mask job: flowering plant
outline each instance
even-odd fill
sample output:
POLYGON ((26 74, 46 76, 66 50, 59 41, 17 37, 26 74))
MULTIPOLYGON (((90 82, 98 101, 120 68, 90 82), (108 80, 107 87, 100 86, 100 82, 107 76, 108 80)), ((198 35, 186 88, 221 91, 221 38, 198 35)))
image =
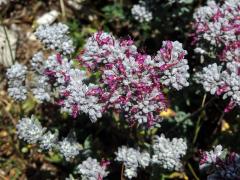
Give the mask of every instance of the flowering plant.
POLYGON ((240 91, 239 29, 240 19, 240 5, 238 0, 205 1, 197 0, 187 0, 111 1, 105 2, 88 0, 32 1, 26 2, 18 0, 0 4, 1 13, 0 17, 2 33, 0 37, 0 50, 3 54, 0 78, 0 139, 0 178, 13 179, 64 179, 68 180, 81 179, 85 180, 124 179, 239 179, 239 155, 223 148, 239 150, 238 146, 240 91), (44 13, 46 5, 51 11, 44 13), (210 147, 214 147, 212 151, 206 151, 210 147))

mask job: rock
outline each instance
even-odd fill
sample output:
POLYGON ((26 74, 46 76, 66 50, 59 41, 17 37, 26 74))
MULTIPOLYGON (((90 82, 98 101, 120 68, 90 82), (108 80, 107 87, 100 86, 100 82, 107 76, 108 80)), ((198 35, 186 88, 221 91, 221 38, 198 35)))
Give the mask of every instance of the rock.
POLYGON ((46 13, 39 17, 36 21, 37 25, 51 24, 56 20, 60 13, 59 12, 55 10, 51 10, 50 12, 46 13))

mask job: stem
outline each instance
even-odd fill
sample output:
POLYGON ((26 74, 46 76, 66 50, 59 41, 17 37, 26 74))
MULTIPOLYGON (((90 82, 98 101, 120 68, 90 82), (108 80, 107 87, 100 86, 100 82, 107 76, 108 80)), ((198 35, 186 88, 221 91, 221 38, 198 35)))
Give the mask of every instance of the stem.
POLYGON ((225 114, 224 110, 221 114, 221 115, 217 123, 217 125, 213 132, 214 135, 217 131, 220 124, 221 126, 223 119, 223 118, 225 114))
POLYGON ((66 14, 65 9, 64 0, 60 0, 61 12, 62 16, 62 20, 65 21, 66 19, 66 14))
MULTIPOLYGON (((194 136, 192 144, 195 144, 196 141, 200 130, 201 128, 201 119, 204 117, 205 113, 206 112, 202 111, 198 118, 196 125, 195 132, 194 131, 194 136)), ((206 105, 204 105, 206 100, 207 94, 206 96, 206 92, 203 97, 202 103, 201 104, 201 108, 202 108, 206 105)))
POLYGON ((170 176, 163 174, 161 176, 161 180, 164 180, 170 176))
POLYGON ((194 116, 200 112, 201 112, 215 99, 217 98, 215 97, 214 97, 211 99, 205 104, 204 104, 206 99, 205 96, 206 95, 204 95, 202 103, 200 108, 195 111, 191 114, 187 116, 184 118, 183 119, 181 122, 183 122, 188 119, 194 116))
POLYGON ((200 122, 202 118, 202 114, 201 114, 198 119, 197 122, 194 134, 194 138, 193 139, 192 144, 195 144, 200 130, 201 129, 200 122))
POLYGON ((196 174, 193 168, 189 162, 187 165, 189 169, 193 176, 194 176, 195 180, 200 180, 196 174))
POLYGON ((11 113, 8 112, 5 108, 4 102, 3 104, 0 99, 0 107, 2 107, 2 109, 7 117, 11 120, 13 125, 16 126, 17 123, 13 117, 11 113))
MULTIPOLYGON (((182 123, 188 119, 193 117, 204 110, 212 101, 216 99, 216 97, 211 98, 206 104, 205 104, 195 111, 189 115, 183 118, 180 122, 181 123, 182 123)), ((177 126, 174 126, 173 128, 169 130, 166 134, 170 133, 171 132, 177 128, 177 126)), ((206 100, 205 98, 202 99, 205 99, 205 100, 202 101, 204 102, 206 100)))
POLYGON ((122 6, 123 6, 123 0, 120 0, 119 4, 122 6))
POLYGON ((3 180, 7 180, 9 179, 0 174, 0 178, 2 178, 3 180))
POLYGON ((108 17, 104 15, 104 14, 93 9, 89 9, 89 11, 90 11, 97 14, 98 15, 104 18, 106 18, 108 17))
POLYGON ((205 107, 204 106, 206 100, 207 94, 205 92, 202 102, 201 107, 205 107))
POLYGON ((124 172, 124 164, 122 164, 121 173, 121 180, 125 180, 124 175, 123 176, 124 172))

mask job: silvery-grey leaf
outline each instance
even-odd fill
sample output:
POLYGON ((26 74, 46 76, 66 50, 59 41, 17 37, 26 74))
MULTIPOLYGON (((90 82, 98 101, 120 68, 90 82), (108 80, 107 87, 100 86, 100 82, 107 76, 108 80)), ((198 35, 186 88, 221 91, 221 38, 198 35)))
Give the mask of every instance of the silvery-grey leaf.
POLYGON ((17 38, 17 34, 14 32, 6 28, 6 34, 3 27, 4 26, 0 26, 0 64, 2 64, 6 67, 8 67, 12 65, 14 60, 15 60, 16 50, 17 38), (7 38, 8 36, 9 41, 9 45, 8 42, 7 38), (13 54, 11 55, 11 52, 13 54), (7 36, 6 35, 7 32, 7 36))

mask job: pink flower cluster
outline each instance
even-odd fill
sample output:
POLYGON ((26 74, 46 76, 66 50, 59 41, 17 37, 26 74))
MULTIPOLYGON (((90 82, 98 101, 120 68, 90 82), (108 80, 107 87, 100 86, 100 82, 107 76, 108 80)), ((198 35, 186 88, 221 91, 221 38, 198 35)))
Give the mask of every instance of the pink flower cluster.
POLYGON ((188 86, 188 82, 186 80, 189 76, 187 71, 188 67, 187 62, 184 58, 186 51, 182 49, 182 45, 178 42, 165 41, 162 48, 158 53, 157 56, 152 58, 150 55, 139 53, 136 46, 134 44, 133 40, 127 39, 118 40, 110 34, 103 32, 97 32, 87 40, 84 51, 80 57, 81 62, 92 71, 95 70, 99 70, 101 74, 100 84, 98 88, 88 92, 92 95, 100 95, 100 100, 105 103, 105 108, 107 109, 111 108, 118 111, 123 111, 127 119, 131 122, 147 123, 150 126, 159 120, 159 112, 165 109, 167 105, 167 101, 162 90, 163 90, 164 84, 170 86, 175 83, 178 90, 184 86, 188 86), (171 82, 170 78, 174 78, 171 82))
POLYGON ((240 40, 236 41, 235 41, 231 43, 226 46, 225 47, 223 50, 221 55, 220 56, 220 60, 225 61, 234 61, 240 63, 240 40))
POLYGON ((203 68, 202 72, 200 72, 196 73, 196 79, 198 83, 202 84, 205 91, 209 92, 213 95, 221 96, 222 94, 223 99, 225 99, 229 98, 230 100, 229 104, 227 106, 224 111, 227 112, 231 111, 236 105, 240 106, 240 63, 238 63, 234 61, 230 62, 226 62, 225 66, 221 65, 217 65, 216 63, 208 65, 208 66, 203 68))
POLYGON ((232 0, 226 0, 222 2, 218 3, 212 0, 207 2, 207 6, 205 6, 198 8, 194 15, 195 24, 194 25, 194 40, 197 44, 195 51, 203 54, 207 54, 212 57, 218 58, 222 62, 220 66, 215 63, 207 66, 208 67, 204 67, 202 72, 196 74, 197 81, 203 85, 204 89, 212 94, 216 94, 218 96, 223 95, 223 99, 230 97, 231 99, 228 105, 225 109, 225 112, 228 112, 233 109, 236 105, 240 105, 240 95, 239 86, 240 78, 239 74, 240 58, 240 1, 232 0))
POLYGON ((91 120, 95 122, 106 111, 110 109, 124 114, 129 123, 133 124, 137 122, 140 124, 146 124, 150 126, 160 121, 159 112, 164 110, 167 106, 167 100, 163 92, 164 86, 169 86, 179 90, 188 85, 187 78, 189 78, 187 60, 183 58, 187 52, 182 49, 182 44, 178 42, 164 41, 163 46, 153 59, 150 55, 139 53, 134 43, 131 39, 119 40, 107 33, 103 32, 98 32, 91 36, 87 41, 83 51, 79 56, 79 60, 83 66, 88 68, 92 72, 99 71, 100 77, 96 84, 89 83, 85 71, 81 71, 73 67, 72 62, 65 59, 58 55, 54 57, 55 61, 49 60, 47 64, 46 73, 54 78, 59 86, 59 90, 61 97, 60 104, 63 110, 68 112, 76 117, 78 113, 84 112, 90 116, 91 120))
POLYGON ((207 172, 208 177, 206 178, 210 180, 225 179, 240 179, 240 158, 239 154, 232 152, 228 152, 227 150, 223 150, 221 145, 219 145, 214 148, 214 150, 208 152, 208 151, 201 152, 200 163, 200 169, 207 172))
POLYGON ((232 0, 225 0, 224 3, 220 3, 218 4, 214 1, 208 1, 207 6, 205 6, 198 8, 194 15, 194 21, 195 19, 194 28, 194 42, 197 42, 198 49, 206 47, 212 51, 216 51, 214 55, 219 55, 220 60, 225 61, 239 61, 240 53, 239 47, 240 41, 239 42, 240 32, 240 1, 232 0))
POLYGON ((103 104, 99 100, 97 96, 90 95, 89 91, 94 92, 98 90, 97 86, 91 83, 87 84, 84 82, 87 78, 86 72, 80 69, 74 68, 74 62, 63 57, 59 54, 50 56, 46 62, 45 69, 45 74, 49 77, 51 82, 53 82, 53 86, 55 86, 57 91, 59 94, 59 98, 57 102, 62 107, 62 111, 67 112, 76 118, 79 113, 83 113, 88 114, 92 122, 96 122, 98 118, 102 117, 103 108, 103 104))

